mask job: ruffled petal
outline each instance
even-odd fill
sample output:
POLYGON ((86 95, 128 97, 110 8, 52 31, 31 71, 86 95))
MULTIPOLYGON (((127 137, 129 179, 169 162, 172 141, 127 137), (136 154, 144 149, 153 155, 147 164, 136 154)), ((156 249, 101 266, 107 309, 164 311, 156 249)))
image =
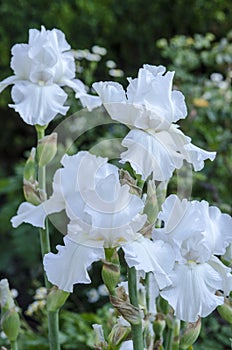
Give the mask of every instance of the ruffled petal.
POLYGON ((14 105, 8 105, 13 108, 18 112, 24 121, 28 124, 33 125, 37 124, 41 125, 45 125, 49 123, 58 113, 65 115, 69 107, 62 106, 67 98, 67 94, 57 85, 44 85, 42 86, 25 81, 22 81, 15 84, 12 90, 12 98, 15 103, 14 105))
POLYGON ((69 292, 73 292, 73 285, 77 283, 90 283, 91 281, 87 271, 93 262, 97 261, 104 258, 104 249, 100 248, 94 248, 83 245, 77 244, 75 243, 66 236, 64 239, 65 246, 57 246, 58 254, 49 253, 44 256, 44 267, 49 281, 60 289, 69 292))
POLYGON ((37 206, 27 202, 25 202, 20 205, 16 216, 14 216, 11 220, 13 227, 17 227, 24 222, 24 223, 28 223, 36 227, 45 228, 45 219, 49 214, 59 212, 64 209, 64 202, 54 196, 55 197, 53 197, 37 206))
POLYGON ((147 272, 152 272, 158 285, 161 290, 172 283, 168 275, 172 269, 174 265, 175 259, 175 255, 173 250, 171 246, 163 241, 159 241, 153 242, 146 238, 142 237, 141 238, 128 244, 122 246, 125 255, 125 259, 129 267, 135 267, 136 270, 147 272))
POLYGON ((178 319, 188 322, 196 322, 199 317, 207 317, 218 305, 222 305, 224 302, 224 298, 215 295, 215 291, 222 289, 224 286, 223 278, 220 273, 207 263, 201 264, 191 262, 184 265, 176 264, 174 270, 169 275, 169 276, 173 284, 160 292, 161 296, 168 301, 173 308, 178 319))
POLYGON ((223 293, 227 296, 229 295, 232 290, 232 279, 231 268, 228 267, 223 264, 217 257, 213 256, 212 256, 208 262, 209 265, 215 270, 219 273, 222 279, 222 286, 221 290, 225 292, 223 293))
POLYGON ((136 172, 136 173, 141 174, 144 181, 153 172, 153 178, 158 181, 167 181, 172 175, 174 169, 178 169, 182 166, 183 160, 183 156, 175 151, 176 147, 170 134, 166 130, 152 135, 141 130, 131 130, 123 140, 121 144, 129 149, 121 154, 121 162, 124 163, 128 161, 136 172))
POLYGON ((189 163, 193 164, 194 169, 195 171, 199 171, 203 169, 204 165, 204 161, 209 158, 212 162, 214 160, 216 156, 216 152, 212 152, 206 151, 190 143, 184 146, 185 154, 185 158, 189 163))
POLYGON ((11 67, 18 79, 24 80, 28 80, 30 75, 30 71, 31 71, 33 65, 33 61, 29 58, 28 54, 29 46, 28 44, 17 44, 13 46, 11 51, 12 55, 11 63, 11 67))

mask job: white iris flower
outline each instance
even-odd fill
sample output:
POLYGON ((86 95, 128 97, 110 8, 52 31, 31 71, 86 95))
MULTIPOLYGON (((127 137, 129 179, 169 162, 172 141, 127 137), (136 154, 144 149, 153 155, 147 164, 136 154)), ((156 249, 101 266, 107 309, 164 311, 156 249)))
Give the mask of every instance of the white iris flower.
POLYGON ((68 233, 64 238, 65 246, 57 246, 58 254, 48 253, 43 260, 49 281, 66 291, 72 291, 74 283, 91 283, 87 270, 92 263, 105 257, 104 248, 122 247, 128 265, 144 272, 152 271, 160 289, 172 283, 166 273, 173 268, 175 256, 172 248, 169 244, 159 240, 154 243, 148 239, 143 237, 139 232, 146 220, 146 215, 142 214, 144 203, 139 197, 130 193, 129 185, 121 185, 119 180, 118 167, 108 163, 106 158, 97 157, 87 152, 80 152, 73 156, 64 156, 62 160, 63 168, 56 171, 53 184, 53 194, 48 200, 37 206, 27 203, 21 203, 17 215, 11 220, 14 227, 26 222, 38 227, 44 227, 44 220, 48 214, 65 210, 70 220, 68 227, 68 233))
POLYGON ((11 67, 14 73, 14 75, 7 78, 0 83, 0 92, 9 85, 14 84, 11 94, 14 104, 10 104, 26 123, 32 125, 47 125, 58 113, 65 115, 69 107, 64 105, 67 95, 61 87, 67 86, 73 89, 76 93, 76 97, 80 99, 81 103, 90 110, 100 105, 100 99, 96 96, 92 96, 87 94, 84 84, 79 80, 75 79, 75 61, 69 44, 68 44, 62 31, 56 29, 50 30, 46 30, 42 25, 41 30, 33 29, 29 29, 29 40, 28 44, 17 44, 13 46, 12 51, 11 67))
POLYGON ((168 301, 175 311, 175 315, 181 320, 189 322, 193 322, 197 321, 198 317, 205 317, 211 313, 217 306, 224 304, 224 297, 215 295, 216 291, 223 291, 226 297, 232 289, 232 280, 231 269, 225 266, 216 255, 224 255, 227 246, 232 242, 232 218, 227 214, 222 214, 217 207, 211 206, 205 201, 192 201, 190 202, 185 199, 181 200, 175 195, 171 195, 165 201, 162 207, 162 211, 159 215, 159 219, 164 221, 164 227, 153 232, 153 240, 161 239, 172 246, 175 252, 176 258, 176 262, 173 270, 169 274, 172 284, 161 291, 162 297, 168 301))
POLYGON ((208 158, 214 160, 216 153, 205 151, 193 145, 190 138, 186 136, 180 131, 179 126, 175 124, 178 120, 186 117, 187 111, 183 94, 178 91, 172 91, 172 83, 175 72, 168 72, 165 74, 166 69, 162 66, 157 66, 145 65, 138 71, 138 78, 130 79, 126 92, 119 83, 111 82, 98 82, 93 84, 93 87, 100 97, 111 118, 129 126, 131 130, 121 143, 128 149, 120 155, 122 163, 129 162, 135 171, 145 179, 152 173, 155 180, 162 181, 168 180, 172 175, 174 169, 179 169, 182 165, 184 159, 188 162, 193 164, 194 169, 197 171, 202 169, 204 165, 204 160, 208 158))

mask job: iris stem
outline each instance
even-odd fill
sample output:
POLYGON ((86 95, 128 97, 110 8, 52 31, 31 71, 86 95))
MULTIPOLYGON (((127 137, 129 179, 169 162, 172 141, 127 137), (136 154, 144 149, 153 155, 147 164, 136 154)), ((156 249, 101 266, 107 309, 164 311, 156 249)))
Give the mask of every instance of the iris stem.
MULTIPOLYGON (((139 307, 138 303, 137 288, 137 280, 136 271, 134 267, 130 268, 128 268, 128 285, 129 295, 130 301, 132 305, 138 308, 139 307)), ((140 321, 136 324, 131 324, 131 329, 133 345, 133 349, 136 350, 143 350, 144 348, 143 342, 142 325, 142 321, 140 318, 140 321)))
MULTIPOLYGON (((50 350, 60 350, 59 337, 59 309, 55 312, 47 311, 48 317, 48 324, 49 340, 50 350)), ((44 255, 50 252, 50 237, 49 232, 48 221, 46 218, 45 223, 45 229, 40 229, 40 241, 42 258, 43 260, 44 255)), ((38 166, 38 182, 40 190, 46 194, 46 166, 38 166)), ((46 127, 36 126, 37 136, 38 141, 45 136, 45 131, 46 127)), ((45 271, 44 273, 44 279, 46 288, 49 289, 53 286, 51 284, 48 280, 45 271)))
POLYGON ((9 342, 11 343, 11 350, 18 350, 18 346, 17 341, 13 341, 9 342))

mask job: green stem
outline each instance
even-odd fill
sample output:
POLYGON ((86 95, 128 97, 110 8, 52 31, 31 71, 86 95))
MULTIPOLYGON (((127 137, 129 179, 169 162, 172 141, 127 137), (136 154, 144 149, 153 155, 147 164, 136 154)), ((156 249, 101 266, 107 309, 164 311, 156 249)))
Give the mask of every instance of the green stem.
POLYGON ((53 350, 60 350, 59 337, 59 310, 58 310, 54 312, 48 312, 48 321, 49 335, 49 339, 50 349, 53 350))
MULTIPOLYGON (((48 322, 49 340, 50 350, 60 350, 59 339, 59 309, 55 312, 47 311, 48 317, 48 322)), ((46 219, 45 224, 45 229, 40 229, 40 240, 42 257, 43 259, 44 255, 50 252, 50 240, 48 222, 46 219)), ((46 166, 38 166, 38 178, 39 188, 46 194, 46 166)), ((45 131, 46 127, 36 126, 37 135, 38 141, 45 136, 45 131)), ((46 272, 44 275, 45 285, 47 289, 51 288, 51 283, 47 279, 46 272)))
POLYGON ((11 343, 11 350, 18 350, 18 346, 17 341, 13 341, 9 342, 11 343))
POLYGON ((172 328, 168 328, 168 333, 167 331, 166 339, 165 350, 172 350, 172 344, 173 334, 173 330, 172 328))
MULTIPOLYGON (((137 280, 136 271, 134 267, 130 268, 128 268, 128 285, 129 295, 130 301, 132 305, 138 308, 139 307, 138 303, 137 290, 137 280)), ((136 324, 131 324, 131 328, 133 345, 133 349, 136 350, 143 350, 144 348, 143 342, 142 325, 142 321, 140 318, 140 322, 136 324)))

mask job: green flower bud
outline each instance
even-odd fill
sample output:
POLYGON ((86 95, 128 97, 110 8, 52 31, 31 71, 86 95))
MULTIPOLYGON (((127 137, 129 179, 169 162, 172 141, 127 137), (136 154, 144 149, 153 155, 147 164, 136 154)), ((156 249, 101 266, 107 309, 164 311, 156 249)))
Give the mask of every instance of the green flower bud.
POLYGON ((38 141, 37 152, 37 159, 39 167, 42 167, 48 164, 54 157, 57 151, 57 133, 53 133, 50 135, 48 135, 38 141))
POLYGON ((156 318, 153 324, 153 328, 155 335, 155 341, 162 340, 163 340, 163 334, 166 324, 163 314, 158 313, 156 316, 156 318))
POLYGON ((25 181, 33 183, 36 179, 36 160, 35 162, 36 149, 33 147, 31 150, 30 154, 25 164, 23 177, 25 181))
POLYGON ((108 337, 108 341, 109 345, 118 346, 126 339, 130 332, 131 330, 129 322, 127 327, 125 324, 125 326, 118 323, 117 323, 113 328, 108 337))
POLYGON ((232 325, 232 303, 231 299, 225 299, 224 304, 217 307, 217 310, 222 318, 232 325))
POLYGON ((201 327, 201 318, 199 318, 197 322, 193 323, 188 323, 187 327, 184 329, 182 335, 181 333, 180 342, 180 348, 181 350, 185 350, 189 349, 192 344, 196 341, 200 333, 201 327))
POLYGON ((102 272, 102 278, 105 285, 109 291, 110 295, 115 295, 115 288, 119 282, 120 276, 120 270, 119 259, 117 251, 115 248, 105 248, 105 252, 106 260, 103 261, 102 272))
POLYGON ((66 291, 61 290, 54 286, 49 293, 47 297, 47 310, 50 312, 54 312, 58 310, 63 306, 70 294, 69 292, 64 292, 66 291))
POLYGON ((28 181, 24 180, 23 188, 24 196, 27 202, 28 202, 34 205, 38 205, 42 202, 41 193, 38 187, 38 185, 37 181, 34 183, 32 183, 28 181))
POLYGON ((149 180, 147 186, 147 195, 145 203, 144 212, 147 216, 147 221, 148 219, 149 224, 154 224, 157 218, 159 211, 159 209, 157 199, 155 182, 151 180, 149 180))
POLYGON ((103 330, 101 325, 97 324, 93 324, 92 326, 94 330, 95 336, 95 349, 98 350, 103 350, 108 348, 107 344, 105 340, 103 330))
POLYGON ((18 313, 16 310, 14 302, 9 288, 9 284, 7 279, 2 279, 0 282, 0 303, 2 311, 1 322, 2 329, 10 341, 16 341, 17 338, 19 333, 20 327, 20 321, 18 313))
POLYGON ((20 328, 20 321, 18 313, 14 308, 12 308, 3 314, 1 321, 1 323, 2 329, 8 338, 11 342, 16 340, 19 334, 20 328))

